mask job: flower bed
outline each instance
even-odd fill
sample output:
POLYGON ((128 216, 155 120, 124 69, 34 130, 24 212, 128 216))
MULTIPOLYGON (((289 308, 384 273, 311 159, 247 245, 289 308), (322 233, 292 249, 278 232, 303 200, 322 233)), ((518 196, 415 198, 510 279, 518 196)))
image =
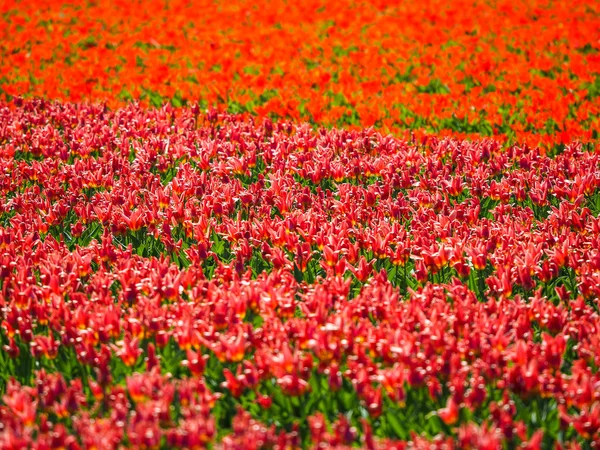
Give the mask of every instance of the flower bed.
POLYGON ((108 0, 69 3, 53 0, 27 2, 7 0, 0 7, 0 91, 9 96, 31 95, 70 101, 107 101, 112 108, 138 98, 146 105, 160 106, 167 100, 178 106, 189 102, 258 116, 309 121, 320 126, 375 127, 404 136, 407 129, 419 137, 423 134, 476 138, 494 136, 496 140, 551 147, 577 139, 588 142, 598 139, 600 82, 599 3, 592 1, 507 0, 491 1, 444 0, 401 2, 339 0, 333 3, 322 0, 305 0, 301 2, 239 0, 235 2, 174 0, 139 3, 108 0))
POLYGON ((173 0, 138 2, 91 0, 83 2, 5 0, 0 7, 0 449, 226 449, 351 448, 592 449, 600 445, 600 100, 600 3, 589 1, 534 0, 326 1, 173 0))
POLYGON ((218 444, 222 448, 336 446, 361 445, 372 448, 401 448, 408 445, 488 448, 594 442, 599 439, 600 244, 599 155, 575 143, 552 157, 528 146, 504 148, 492 139, 474 142, 435 138, 409 143, 371 131, 319 130, 286 122, 256 121, 226 114, 199 114, 197 107, 146 109, 134 105, 119 109, 35 100, 0 106, 0 275, 2 322, 0 446, 9 449, 32 445, 40 448, 193 447, 218 444))

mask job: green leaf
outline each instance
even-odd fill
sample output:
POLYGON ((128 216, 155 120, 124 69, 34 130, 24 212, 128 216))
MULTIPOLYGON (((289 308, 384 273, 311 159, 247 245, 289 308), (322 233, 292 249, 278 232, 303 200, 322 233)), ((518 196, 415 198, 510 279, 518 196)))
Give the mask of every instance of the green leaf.
POLYGON ((399 418, 394 411, 390 411, 384 416, 398 438, 405 440, 409 438, 409 434, 407 429, 403 426, 399 418))

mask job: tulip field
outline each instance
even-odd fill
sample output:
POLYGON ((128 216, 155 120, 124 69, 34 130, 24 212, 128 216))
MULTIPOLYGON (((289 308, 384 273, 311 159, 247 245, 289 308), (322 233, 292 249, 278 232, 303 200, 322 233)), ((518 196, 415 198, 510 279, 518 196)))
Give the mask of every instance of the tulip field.
POLYGON ((600 6, 596 1, 534 0, 358 1, 88 0, 80 2, 6 0, 0 3, 0 449, 406 449, 591 449, 600 447, 600 6))

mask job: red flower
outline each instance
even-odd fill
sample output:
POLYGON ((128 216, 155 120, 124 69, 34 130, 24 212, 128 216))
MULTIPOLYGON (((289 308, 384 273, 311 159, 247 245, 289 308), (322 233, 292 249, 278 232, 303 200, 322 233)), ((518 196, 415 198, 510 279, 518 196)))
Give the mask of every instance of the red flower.
POLYGON ((121 358, 121 359, 126 366, 131 367, 135 365, 139 356, 141 355, 142 351, 139 347, 139 339, 137 338, 132 339, 126 336, 123 340, 117 343, 118 345, 111 344, 111 346, 116 355, 121 358))
POLYGON ((453 396, 450 396, 447 401, 446 407, 437 411, 437 413, 441 420, 447 425, 453 425, 457 423, 459 419, 459 406, 455 401, 453 396))

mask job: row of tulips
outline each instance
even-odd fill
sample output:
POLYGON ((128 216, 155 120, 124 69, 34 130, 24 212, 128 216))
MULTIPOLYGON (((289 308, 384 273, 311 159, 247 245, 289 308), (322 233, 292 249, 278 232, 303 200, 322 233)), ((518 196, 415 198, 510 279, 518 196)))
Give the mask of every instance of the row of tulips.
POLYGON ((577 139, 592 142, 598 139, 600 82, 600 11, 597 1, 533 0, 435 0, 412 2, 392 2, 380 0, 338 0, 333 4, 324 0, 304 0, 301 4, 278 0, 258 4, 253 0, 174 0, 145 3, 99 0, 85 2, 4 0, 0 6, 0 98, 27 95, 70 101, 107 101, 113 108, 135 99, 156 106, 167 100, 177 107, 200 100, 204 107, 214 107, 266 117, 309 121, 317 125, 361 127, 374 126, 387 132, 480 137, 494 136, 499 141, 540 143, 547 147, 577 139))
POLYGON ((1 448, 195 448, 213 446, 225 448, 344 447, 360 445, 369 448, 592 448, 600 442, 600 218, 600 156, 575 142, 550 154, 525 146, 504 147, 496 141, 400 140, 372 131, 312 130, 310 126, 250 119, 192 107, 148 109, 133 105, 112 111, 102 106, 19 100, 0 105, 0 438, 1 448))

